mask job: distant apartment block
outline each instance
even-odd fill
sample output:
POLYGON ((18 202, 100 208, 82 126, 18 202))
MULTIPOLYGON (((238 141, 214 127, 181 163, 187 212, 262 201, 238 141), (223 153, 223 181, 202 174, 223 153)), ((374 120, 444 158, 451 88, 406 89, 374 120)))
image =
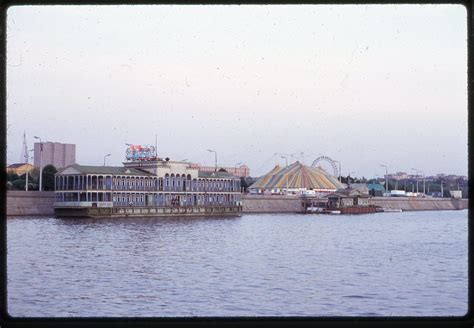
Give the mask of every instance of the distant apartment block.
POLYGON ((410 178, 410 176, 405 172, 397 172, 396 174, 392 174, 384 175, 387 179, 402 180, 410 178))
MULTIPOLYGON (((235 176, 242 177, 249 177, 250 175, 250 170, 248 166, 244 164, 237 167, 223 167, 217 166, 217 170, 223 169, 229 173, 235 176)), ((216 168, 214 167, 216 166, 205 166, 198 164, 194 163, 190 163, 190 167, 195 168, 202 172, 214 172, 216 168)))
MULTIPOLYGON (((76 144, 67 144, 56 142, 43 142, 42 145, 43 149, 42 153, 42 166, 52 165, 59 169, 70 165, 76 162, 76 144)), ((34 166, 40 166, 40 143, 34 143, 34 166)))

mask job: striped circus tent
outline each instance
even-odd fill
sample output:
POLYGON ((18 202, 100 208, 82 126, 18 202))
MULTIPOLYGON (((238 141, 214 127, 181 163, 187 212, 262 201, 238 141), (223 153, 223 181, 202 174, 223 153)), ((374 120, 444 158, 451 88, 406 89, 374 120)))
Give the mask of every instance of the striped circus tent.
POLYGON ((280 190, 288 188, 289 189, 325 190, 334 190, 343 188, 343 185, 333 176, 328 173, 320 167, 312 168, 297 161, 287 167, 275 166, 272 170, 255 181, 249 188, 256 190, 280 190))

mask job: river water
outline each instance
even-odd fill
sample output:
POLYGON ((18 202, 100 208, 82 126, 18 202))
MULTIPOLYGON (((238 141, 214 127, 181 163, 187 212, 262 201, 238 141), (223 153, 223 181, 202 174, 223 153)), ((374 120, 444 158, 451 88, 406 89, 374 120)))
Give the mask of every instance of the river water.
POLYGON ((241 217, 225 218, 62 219, 33 217, 26 218, 8 217, 7 222, 7 307, 10 315, 18 317, 82 317, 267 316, 463 316, 468 308, 467 237, 468 211, 463 210, 367 214, 361 215, 245 214, 241 217))

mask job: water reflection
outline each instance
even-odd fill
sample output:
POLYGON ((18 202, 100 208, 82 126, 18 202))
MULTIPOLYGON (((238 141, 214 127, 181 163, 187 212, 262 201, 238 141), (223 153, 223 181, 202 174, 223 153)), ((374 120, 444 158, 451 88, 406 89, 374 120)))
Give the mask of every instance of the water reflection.
POLYGON ((181 217, 175 216, 173 217, 149 217, 127 218, 110 218, 106 217, 102 218, 54 218, 57 222, 58 225, 88 225, 86 226, 95 225, 103 225, 101 224, 110 225, 130 225, 134 226, 163 224, 164 225, 168 224, 177 225, 193 225, 200 222, 217 221, 234 221, 240 219, 239 215, 231 217, 227 216, 214 216, 216 217, 198 216, 194 217, 184 216, 181 217))
POLYGON ((467 211, 387 213, 355 216, 291 215, 244 215, 240 217, 196 217, 92 219, 7 218, 8 269, 8 311, 15 316, 224 316, 358 316, 463 315, 467 309, 467 211))

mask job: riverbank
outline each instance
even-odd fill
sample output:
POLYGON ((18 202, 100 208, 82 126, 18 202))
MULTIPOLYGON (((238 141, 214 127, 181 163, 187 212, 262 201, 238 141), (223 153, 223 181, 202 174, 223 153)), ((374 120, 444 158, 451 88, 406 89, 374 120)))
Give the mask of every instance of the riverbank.
MULTIPOLYGON (((54 192, 22 191, 7 191, 7 216, 40 215, 54 215, 54 192)), ((468 199, 440 198, 424 198, 402 197, 373 197, 370 201, 374 205, 386 208, 401 209, 405 211, 449 210, 468 209, 468 199)), ((299 213, 303 212, 303 206, 300 198, 294 196, 276 195, 244 195, 242 198, 243 206, 242 213, 299 213)))
POLYGON ((292 213, 303 212, 303 207, 301 199, 297 197, 292 196, 278 195, 243 195, 242 200, 242 206, 243 204, 242 213, 292 213))
POLYGON ((36 215, 41 216, 54 214, 54 209, 53 205, 54 201, 54 192, 46 191, 41 192, 37 191, 7 191, 6 211, 8 216, 13 216, 36 215))
MULTIPOLYGON (((404 211, 418 211, 441 210, 459 210, 468 208, 468 199, 440 198, 425 198, 403 197, 372 197, 370 201, 372 205, 379 206, 384 208, 401 209, 404 211)), ((304 212, 301 199, 295 196, 275 195, 243 195, 243 213, 275 213, 304 212)))
POLYGON ((404 197, 374 197, 370 200, 373 205, 380 206, 384 208, 401 209, 404 211, 414 211, 437 210, 453 210, 468 209, 468 199, 444 198, 426 198, 404 197))

